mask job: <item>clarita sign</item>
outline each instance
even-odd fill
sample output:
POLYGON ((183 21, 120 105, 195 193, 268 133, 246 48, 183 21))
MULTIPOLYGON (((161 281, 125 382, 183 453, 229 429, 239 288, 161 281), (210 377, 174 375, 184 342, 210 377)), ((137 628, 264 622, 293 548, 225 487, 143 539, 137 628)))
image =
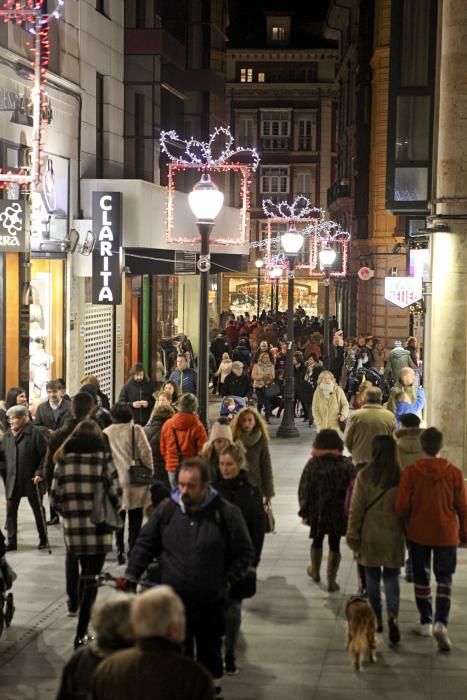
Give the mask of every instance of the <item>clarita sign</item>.
POLYGON ((120 192, 92 192, 92 209, 93 231, 96 237, 96 244, 93 251, 92 303, 99 304, 117 305, 121 303, 122 291, 122 268, 121 259, 122 223, 122 196, 120 192))
POLYGON ((0 252, 25 252, 26 248, 25 232, 26 224, 26 201, 6 200, 0 200, 0 252))

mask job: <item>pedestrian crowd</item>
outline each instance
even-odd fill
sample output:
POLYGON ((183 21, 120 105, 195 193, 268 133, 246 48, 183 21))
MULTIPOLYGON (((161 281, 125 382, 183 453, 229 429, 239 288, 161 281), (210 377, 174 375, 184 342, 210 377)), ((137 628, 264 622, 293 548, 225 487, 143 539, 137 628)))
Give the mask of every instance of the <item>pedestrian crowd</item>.
MULTIPOLYGON (((256 576, 275 494, 268 428, 275 405, 280 413, 288 345, 281 319, 226 319, 226 328, 213 339, 213 391, 233 399, 232 410, 214 421, 209 432, 197 415, 197 373, 189 351, 177 352, 169 378, 161 377, 157 390, 138 362, 112 408, 96 377, 84 376, 80 390, 71 400, 62 381, 47 383, 47 398, 31 416, 25 392, 19 388, 10 389, 0 418, 2 429, 1 473, 5 485, 7 552, 18 549, 18 509, 21 498, 27 497, 34 515, 41 550, 49 547, 47 528, 62 521, 66 550, 65 571, 68 615, 77 617, 74 655, 66 665, 57 698, 132 698, 222 698, 221 676, 238 673, 236 651, 242 621, 242 601, 256 594, 256 576), (115 540, 118 564, 126 567, 116 584, 121 591, 96 602, 98 583, 115 540), (48 492, 51 514, 47 522, 42 498, 48 492)), ((369 600, 380 633, 384 628, 380 582, 384 585, 389 642, 399 643, 399 571, 404 565, 406 578, 413 582, 419 618, 418 634, 435 637, 442 652, 452 648, 447 629, 458 544, 467 544, 466 498, 462 472, 441 456, 442 434, 435 428, 420 428, 424 401, 420 356, 412 338, 387 353, 382 343, 368 337, 346 340, 334 325, 328 371, 322 362, 324 351, 319 320, 305 318, 298 309, 296 321, 307 332, 298 334, 294 360, 297 399, 305 421, 315 424, 317 435, 298 487, 299 516, 310 529, 311 547, 307 575, 320 583, 325 537, 328 542, 326 581, 329 593, 337 593, 342 537, 356 559, 358 595, 369 600), (430 579, 431 560, 437 585, 434 611, 430 579)))

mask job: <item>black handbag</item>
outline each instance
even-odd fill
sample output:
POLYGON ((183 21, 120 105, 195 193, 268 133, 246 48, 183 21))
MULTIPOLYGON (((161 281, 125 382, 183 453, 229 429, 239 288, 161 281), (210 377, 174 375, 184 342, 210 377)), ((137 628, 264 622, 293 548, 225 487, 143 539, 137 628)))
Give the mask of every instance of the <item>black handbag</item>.
POLYGON ((271 399, 275 397, 281 393, 281 389, 278 383, 274 381, 264 387, 264 392, 265 396, 267 399, 271 399))
POLYGON ((93 505, 90 520, 95 525, 99 533, 108 534, 121 529, 123 524, 118 511, 109 493, 106 481, 103 476, 95 485, 93 495, 93 505))
POLYGON ((153 470, 145 465, 138 459, 136 459, 135 440, 135 428, 132 424, 132 463, 129 468, 129 482, 130 486, 150 486, 153 481, 153 470))
POLYGON ((229 593, 229 598, 232 600, 242 600, 247 598, 251 598, 256 594, 257 588, 257 583, 256 568, 250 566, 245 576, 241 579, 233 584, 229 593))

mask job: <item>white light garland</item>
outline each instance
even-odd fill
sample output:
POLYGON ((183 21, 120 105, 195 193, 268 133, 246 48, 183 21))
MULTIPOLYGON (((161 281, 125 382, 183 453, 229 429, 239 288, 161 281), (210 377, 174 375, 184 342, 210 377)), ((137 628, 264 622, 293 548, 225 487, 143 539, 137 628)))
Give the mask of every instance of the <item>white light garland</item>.
POLYGON ((196 165, 208 168, 213 168, 228 164, 234 159, 247 157, 252 171, 256 170, 259 164, 260 158, 256 150, 252 148, 234 147, 234 138, 229 128, 223 127, 217 127, 211 135, 208 142, 202 142, 193 138, 186 140, 182 139, 174 130, 168 131, 161 131, 160 140, 161 149, 172 162, 184 165, 196 165), (174 148, 179 151, 183 149, 182 155, 177 155, 170 151, 174 148))
POLYGON ((311 218, 324 219, 325 211, 319 207, 314 207, 310 199, 303 195, 298 195, 290 205, 287 201, 283 201, 276 203, 269 199, 264 199, 262 203, 262 208, 265 216, 277 218, 282 218, 288 221, 298 221, 307 218, 311 218))

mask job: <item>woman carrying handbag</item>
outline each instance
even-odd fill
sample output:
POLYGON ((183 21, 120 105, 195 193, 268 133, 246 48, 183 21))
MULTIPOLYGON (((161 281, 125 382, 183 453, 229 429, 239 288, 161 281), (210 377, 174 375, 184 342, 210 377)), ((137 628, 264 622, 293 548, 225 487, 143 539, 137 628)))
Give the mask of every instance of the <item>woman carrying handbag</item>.
POLYGON ((75 649, 86 643, 91 609, 97 594, 97 587, 93 579, 101 573, 106 555, 112 548, 112 533, 97 526, 93 521, 95 509, 95 494, 105 492, 106 499, 111 501, 114 510, 120 507, 121 490, 117 472, 107 445, 101 430, 94 420, 85 420, 80 422, 55 455, 55 466, 51 489, 51 504, 63 518, 64 538, 68 552, 78 559, 80 567, 80 582, 76 581, 73 586, 80 591, 79 604, 79 617, 74 645, 75 649))
POLYGON ((143 464, 151 477, 154 471, 152 450, 143 428, 133 423, 133 413, 131 407, 126 404, 115 404, 111 410, 111 416, 114 422, 103 431, 108 438, 122 489, 122 507, 120 514, 122 521, 122 529, 116 533, 117 555, 119 565, 125 563, 124 531, 127 511, 129 524, 128 541, 128 554, 131 550, 142 525, 144 508, 151 503, 150 487, 152 479, 148 478, 147 483, 132 483, 132 465, 138 464, 139 470, 143 464))

